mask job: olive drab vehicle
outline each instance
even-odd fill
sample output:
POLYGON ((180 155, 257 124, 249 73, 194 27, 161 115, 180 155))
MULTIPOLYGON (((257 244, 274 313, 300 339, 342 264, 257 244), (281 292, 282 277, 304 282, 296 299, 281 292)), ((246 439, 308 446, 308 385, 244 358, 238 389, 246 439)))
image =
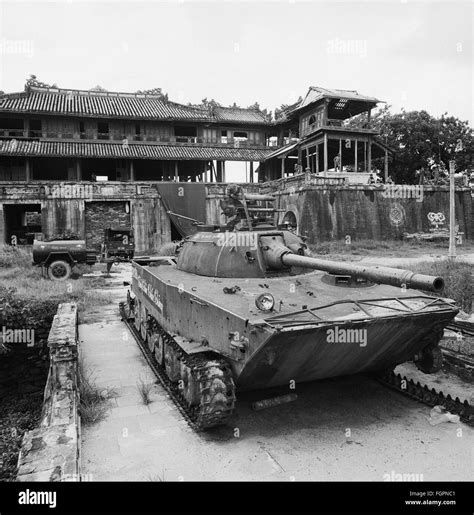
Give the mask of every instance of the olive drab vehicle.
POLYGON ((72 268, 76 265, 82 263, 89 265, 97 263, 105 263, 109 274, 113 264, 130 261, 134 256, 134 243, 133 230, 129 227, 109 227, 104 230, 104 238, 100 246, 100 251, 95 248, 88 248, 85 240, 54 240, 50 241, 34 240, 33 245, 33 265, 44 267, 49 278, 55 281, 65 281, 71 276, 72 268))
POLYGON ((285 385, 362 372, 391 370, 399 364, 412 359, 423 372, 433 372, 441 366, 441 354, 438 344, 445 327, 459 311, 453 301, 423 293, 416 290, 441 292, 444 279, 393 268, 365 266, 308 257, 303 237, 273 223, 277 210, 271 208, 272 196, 245 193, 238 185, 230 185, 221 206, 228 223, 222 226, 196 224, 197 232, 183 240, 176 259, 133 262, 131 293, 122 305, 122 314, 146 345, 152 358, 175 390, 181 406, 199 429, 226 423, 233 412, 237 392, 285 385))

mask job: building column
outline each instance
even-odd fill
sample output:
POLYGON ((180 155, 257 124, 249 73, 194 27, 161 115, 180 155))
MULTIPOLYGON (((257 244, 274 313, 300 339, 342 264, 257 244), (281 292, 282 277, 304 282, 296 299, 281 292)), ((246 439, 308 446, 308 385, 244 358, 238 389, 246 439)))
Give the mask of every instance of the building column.
POLYGON ((30 158, 27 157, 25 160, 25 178, 26 182, 31 182, 32 178, 32 171, 31 162, 30 158))
POLYGON ((358 168, 358 141, 356 138, 355 142, 355 146, 354 163, 354 171, 357 172, 358 168))
POLYGON ((216 161, 216 182, 223 182, 222 177, 222 161, 216 161))
POLYGON ((250 161, 249 168, 250 182, 253 183, 254 181, 254 175, 253 177, 254 172, 253 165, 253 161, 250 161))
POLYGON ((174 166, 174 180, 177 182, 179 182, 179 176, 178 163, 179 162, 175 161, 174 166))
POLYGON ((339 142, 339 172, 342 172, 342 140, 340 137, 339 142))
POLYGON ((285 157, 282 157, 281 160, 281 178, 284 178, 285 176, 285 157))
POLYGON ((324 174, 325 178, 327 176, 328 166, 328 136, 326 132, 324 135, 324 174))
POLYGON ((367 172, 367 143, 368 142, 364 141, 364 160, 363 171, 366 172, 367 172))
POLYGON ((222 182, 226 182, 226 171, 225 167, 226 161, 222 161, 222 182))
POLYGON ((316 164, 315 168, 316 174, 319 174, 319 143, 316 144, 315 157, 316 164))
POLYGON ((129 163, 129 180, 131 181, 135 181, 135 175, 134 164, 133 160, 130 160, 129 163))
POLYGON ((368 144, 367 153, 368 171, 370 174, 371 170, 371 147, 372 143, 371 139, 369 139, 368 144))
POLYGON ((387 150, 385 150, 384 163, 384 173, 385 183, 387 183, 388 177, 388 154, 387 150))
POLYGON ((76 159, 76 180, 78 181, 82 181, 82 170, 81 163, 80 159, 76 159))

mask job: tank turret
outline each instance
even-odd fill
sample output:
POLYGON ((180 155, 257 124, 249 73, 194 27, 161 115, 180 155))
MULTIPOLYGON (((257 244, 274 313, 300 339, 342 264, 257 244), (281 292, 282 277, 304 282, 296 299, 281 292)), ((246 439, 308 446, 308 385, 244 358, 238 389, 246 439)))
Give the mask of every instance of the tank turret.
POLYGON ((314 258, 305 255, 306 245, 301 237, 288 230, 278 230, 270 217, 278 210, 254 204, 258 201, 271 202, 276 199, 268 195, 246 194, 238 185, 230 185, 228 189, 229 199, 221 202, 224 212, 230 220, 225 226, 199 225, 196 233, 184 240, 177 262, 177 268, 183 271, 205 276, 242 278, 271 277, 294 274, 296 268, 299 273, 320 270, 332 274, 367 280, 374 283, 439 292, 444 288, 444 280, 440 277, 414 273, 408 270, 378 266, 366 266, 314 258))

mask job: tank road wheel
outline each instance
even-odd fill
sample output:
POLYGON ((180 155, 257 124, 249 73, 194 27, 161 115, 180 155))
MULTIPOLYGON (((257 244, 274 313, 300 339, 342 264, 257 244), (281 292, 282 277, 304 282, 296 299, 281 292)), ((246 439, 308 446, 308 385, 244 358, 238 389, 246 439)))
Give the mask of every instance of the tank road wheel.
POLYGON ((418 369, 424 373, 431 374, 439 371, 441 368, 443 360, 442 353, 441 349, 437 346, 433 347, 427 347, 422 350, 415 358, 415 363, 418 369))
POLYGON ((143 341, 147 343, 147 336, 148 336, 147 332, 148 318, 147 311, 144 305, 141 309, 140 312, 140 327, 139 331, 143 341))
POLYGON ((131 296, 130 291, 129 289, 127 292, 127 299, 125 304, 124 305, 124 314, 126 319, 128 320, 132 318, 133 316, 133 305, 135 301, 131 296))
POLYGON ((133 313, 135 330, 136 329, 139 333, 140 332, 141 318, 141 309, 140 302, 137 297, 135 299, 133 313))
POLYGON ((71 268, 70 264, 62 260, 58 260, 51 263, 48 268, 48 275, 51 280, 60 281, 66 280, 70 277, 71 273, 71 268))
POLYGON ((154 334, 150 337, 153 341, 154 347, 154 354, 155 358, 160 366, 164 366, 164 341, 162 335, 159 333, 152 333, 154 334))
POLYGON ((188 406, 191 407, 199 404, 200 399, 199 384, 196 375, 191 368, 183 362, 180 362, 180 382, 179 386, 182 394, 188 406))
POLYGON ((164 350, 164 362, 166 373, 169 379, 173 383, 177 383, 180 378, 180 362, 178 354, 175 348, 165 343, 164 350))

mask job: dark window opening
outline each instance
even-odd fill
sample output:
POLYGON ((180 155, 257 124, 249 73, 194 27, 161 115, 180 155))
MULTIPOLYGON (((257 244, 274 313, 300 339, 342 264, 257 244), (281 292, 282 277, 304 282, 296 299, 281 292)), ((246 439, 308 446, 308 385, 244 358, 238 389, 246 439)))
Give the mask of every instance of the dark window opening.
POLYGON ((226 130, 222 130, 221 135, 222 137, 226 137, 227 136, 227 132, 226 130))
POLYGON ((41 137, 42 133, 42 121, 39 119, 33 119, 35 120, 30 120, 29 127, 29 137, 41 137))
POLYGON ((36 234, 41 233, 41 204, 16 204, 14 205, 4 204, 5 243, 16 245, 31 245, 36 234))
POLYGON ((0 136, 9 137, 22 137, 24 134, 24 123, 23 119, 17 118, 0 118, 0 136))
POLYGON ((79 122, 79 128, 80 138, 82 139, 86 139, 85 126, 84 122, 79 122))
POLYGON ((315 115, 311 115, 309 119, 309 125, 313 125, 316 121, 316 119, 315 115))
POLYGON ((109 139, 109 124, 107 123, 98 122, 98 139, 109 139))
POLYGON ((179 126, 174 129, 176 141, 179 142, 196 142, 197 132, 197 127, 189 127, 185 126, 179 127, 179 126))
POLYGON ((234 137, 237 138, 248 138, 248 133, 246 132, 241 132, 235 131, 234 133, 234 137))
POLYGON ((142 139, 141 132, 141 128, 140 124, 135 124, 135 135, 134 139, 137 141, 141 141, 142 139))

